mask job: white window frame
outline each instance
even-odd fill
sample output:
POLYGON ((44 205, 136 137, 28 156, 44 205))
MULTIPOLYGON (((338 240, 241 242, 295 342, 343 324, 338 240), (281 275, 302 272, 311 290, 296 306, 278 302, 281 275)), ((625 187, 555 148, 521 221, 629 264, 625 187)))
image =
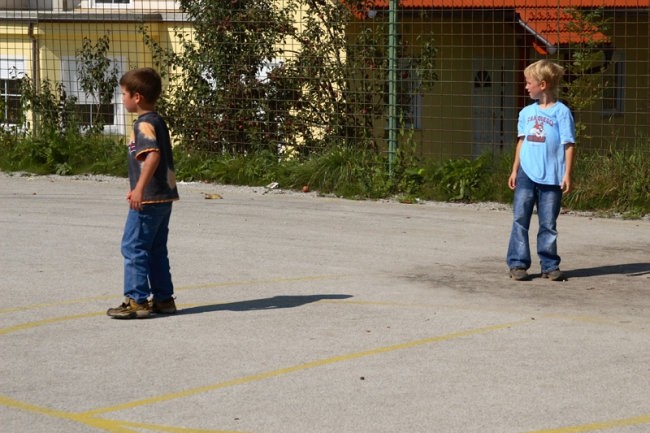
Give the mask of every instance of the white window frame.
MULTIPOLYGON (((26 63, 24 59, 20 58, 0 57, 0 79, 5 80, 21 80, 26 73, 26 63)), ((5 128, 9 128, 23 125, 12 123, 1 123, 0 127, 5 128)), ((0 89, 0 97, 6 100, 9 95, 4 93, 4 89, 0 89)))
MULTIPOLYGON (((93 104, 98 102, 90 95, 86 95, 79 85, 77 66, 77 59, 73 56, 61 57, 61 81, 68 96, 75 96, 79 105, 93 104)), ((116 86, 111 102, 114 110, 113 124, 104 125, 103 132, 106 134, 115 134, 124 135, 125 127, 124 121, 125 117, 125 111, 121 99, 121 94, 119 86, 116 86)), ((118 79, 125 72, 126 64, 125 59, 119 58, 111 58, 112 62, 118 67, 118 79)))
POLYGON ((128 0, 128 3, 112 3, 117 0, 88 0, 90 8, 95 9, 105 9, 103 8, 112 9, 130 9, 134 7, 135 0, 128 0))

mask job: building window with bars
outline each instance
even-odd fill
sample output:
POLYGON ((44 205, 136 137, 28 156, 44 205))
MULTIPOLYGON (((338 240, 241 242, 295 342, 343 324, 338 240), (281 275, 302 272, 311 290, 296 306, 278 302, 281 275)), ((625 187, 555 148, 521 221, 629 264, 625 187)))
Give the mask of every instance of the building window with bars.
POLYGON ((24 60, 14 59, 0 59, 0 123, 3 127, 21 125, 23 122, 21 104, 21 79, 24 75, 24 60))
POLYGON ((96 8, 117 7, 128 7, 133 6, 133 0, 91 0, 91 6, 96 8))
MULTIPOLYGON (((73 57, 65 57, 62 59, 61 70, 62 83, 67 97, 75 97, 75 112, 79 120, 82 127, 89 127, 102 125, 104 133, 114 133, 121 134, 124 130, 124 109, 122 104, 118 86, 116 86, 112 99, 108 103, 100 101, 97 95, 89 94, 82 89, 79 83, 79 73, 77 67, 77 60, 73 57)), ((117 59, 113 59, 114 64, 118 67, 118 77, 124 72, 124 63, 117 59)))

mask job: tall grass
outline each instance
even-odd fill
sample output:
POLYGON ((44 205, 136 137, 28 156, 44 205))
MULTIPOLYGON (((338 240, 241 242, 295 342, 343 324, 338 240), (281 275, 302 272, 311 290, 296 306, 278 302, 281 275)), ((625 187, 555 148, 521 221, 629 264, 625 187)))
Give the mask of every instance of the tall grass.
POLYGON ((650 213, 650 140, 646 137, 638 137, 635 143, 622 143, 614 145, 605 151, 578 150, 576 159, 574 181, 575 190, 565 198, 565 203, 568 207, 578 210, 585 210, 598 211, 605 213, 621 213, 625 216, 636 217, 650 213))
POLYGON ((61 131, 55 132, 47 132, 38 136, 5 131, 0 131, 0 170, 7 171, 22 171, 40 174, 57 174, 62 175, 85 174, 109 174, 119 176, 126 176, 127 169, 125 163, 126 149, 121 138, 95 134, 83 135, 76 131, 72 132, 61 131))
MULTIPOLYGON (((266 151, 239 156, 190 152, 179 146, 175 148, 177 176, 180 180, 212 182, 243 185, 264 185, 277 181, 281 188, 300 189, 304 186, 321 193, 356 199, 396 197, 405 202, 412 202, 418 199, 427 200, 468 202, 489 201, 508 203, 512 201, 512 192, 506 187, 512 164, 512 151, 499 156, 485 156, 475 159, 454 159, 442 161, 418 157, 415 152, 407 147, 399 150, 390 176, 387 155, 343 145, 335 145, 323 152, 304 159, 279 157, 276 153, 266 151)), ((650 213, 650 138, 640 137, 633 143, 615 143, 606 151, 578 149, 573 177, 574 191, 564 198, 564 206, 574 210, 590 210, 606 215, 617 213, 633 219, 650 213)), ((27 171, 42 174, 49 173, 68 174, 91 173, 126 176, 126 150, 115 138, 100 136, 59 135, 35 138, 0 131, 0 169, 7 171, 27 171)))

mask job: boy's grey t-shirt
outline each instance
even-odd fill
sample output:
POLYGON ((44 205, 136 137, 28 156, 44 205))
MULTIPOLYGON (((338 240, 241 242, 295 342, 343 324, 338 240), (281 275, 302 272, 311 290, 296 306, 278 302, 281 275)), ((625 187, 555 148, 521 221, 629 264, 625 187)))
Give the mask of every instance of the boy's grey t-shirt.
POLYGON ((167 126, 163 118, 157 112, 149 112, 139 116, 134 122, 131 138, 129 143, 128 170, 129 180, 131 189, 135 188, 141 173, 142 164, 147 153, 154 151, 160 153, 160 162, 151 180, 144 190, 143 204, 170 202, 179 199, 176 183, 170 136, 167 126))
POLYGON ((573 117, 570 110, 564 103, 558 101, 547 109, 542 109, 537 102, 527 106, 520 111, 518 123, 518 137, 523 137, 523 143, 520 152, 520 163, 521 167, 529 178, 537 183, 548 185, 561 185, 566 166, 565 155, 565 144, 575 143, 575 127, 573 117))

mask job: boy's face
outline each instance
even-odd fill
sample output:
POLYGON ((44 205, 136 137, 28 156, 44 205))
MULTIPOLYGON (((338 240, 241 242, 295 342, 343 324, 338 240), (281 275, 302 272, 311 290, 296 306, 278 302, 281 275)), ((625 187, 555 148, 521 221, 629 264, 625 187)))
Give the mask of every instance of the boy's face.
POLYGON ((526 76, 525 78, 526 84, 525 88, 528 92, 531 99, 538 100, 546 89, 547 86, 545 81, 538 81, 532 77, 526 76))
POLYGON ((122 86, 121 87, 122 103, 127 111, 131 113, 137 112, 139 99, 140 99, 140 95, 138 93, 132 94, 122 86))

